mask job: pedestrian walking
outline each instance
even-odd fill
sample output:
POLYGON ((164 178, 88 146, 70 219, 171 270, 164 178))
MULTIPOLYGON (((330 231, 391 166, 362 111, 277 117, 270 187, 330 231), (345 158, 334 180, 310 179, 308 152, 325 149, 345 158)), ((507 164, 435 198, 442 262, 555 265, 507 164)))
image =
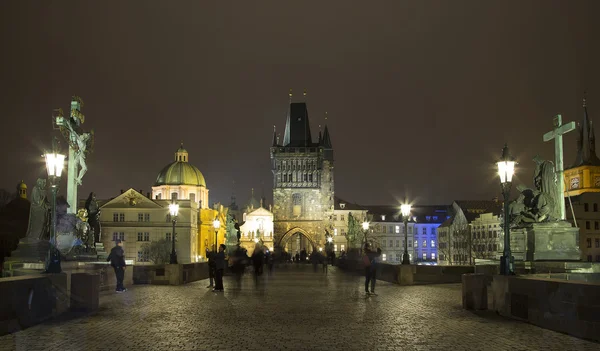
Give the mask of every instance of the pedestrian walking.
POLYGON ((266 253, 265 257, 268 268, 268 274, 269 276, 273 274, 272 273, 274 261, 273 253, 269 250, 267 250, 266 253))
POLYGON ((220 292, 224 291, 223 282, 223 277, 224 271, 226 267, 226 259, 225 255, 226 245, 222 243, 219 247, 219 252, 214 255, 215 269, 215 286, 213 290, 215 292, 220 292))
POLYGON ((122 247, 122 240, 116 240, 116 245, 112 248, 107 260, 114 269, 117 282, 116 287, 116 292, 119 293, 123 292, 127 290, 123 285, 124 275, 126 264, 124 255, 124 251, 122 247))
POLYGON ((211 251, 209 251, 207 247, 206 250, 206 256, 208 260, 209 278, 209 286, 206 287, 209 288, 213 288, 213 281, 215 277, 215 263, 214 259, 215 253, 211 251))
POLYGON ((371 279, 371 269, 372 261, 374 254, 370 249, 368 242, 364 247, 363 263, 365 272, 365 293, 369 295, 369 286, 371 279))
POLYGON ((376 296, 375 292, 375 288, 377 273, 377 268, 378 268, 382 253, 382 249, 378 248, 376 254, 374 254, 371 261, 370 270, 370 286, 371 288, 370 293, 376 296))
POLYGON ((262 273, 262 271, 264 263, 264 253, 260 244, 256 244, 255 247, 254 251, 252 255, 252 261, 254 268, 254 272, 255 280, 258 280, 258 278, 262 273))

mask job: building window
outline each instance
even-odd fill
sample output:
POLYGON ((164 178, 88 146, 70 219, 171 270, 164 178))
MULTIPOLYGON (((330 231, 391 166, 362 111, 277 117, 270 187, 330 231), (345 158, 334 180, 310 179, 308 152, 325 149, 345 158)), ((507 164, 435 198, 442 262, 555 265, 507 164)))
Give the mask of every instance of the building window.
POLYGON ((385 217, 387 217, 385 215, 381 215, 381 220, 384 221, 385 221, 385 217))
POLYGON ((396 225, 395 228, 396 235, 397 234, 401 233, 400 232, 400 226, 396 225))
POLYGON ((589 230, 590 228, 590 222, 588 221, 586 221, 586 229, 589 230))
POLYGON ((435 240, 431 240, 431 248, 435 248, 435 240))
POLYGON ((113 241, 115 241, 119 239, 118 232, 114 232, 113 235, 113 241))
POLYGON ((334 228, 334 236, 337 236, 338 234, 338 229, 336 228, 334 228))
POLYGON ((171 192, 171 200, 177 200, 178 196, 177 192, 173 192, 172 194, 171 192))
POLYGON ((125 215, 124 213, 120 213, 119 216, 119 221, 121 222, 125 222, 125 215))
POLYGON ((408 230, 408 234, 412 234, 413 232, 413 227, 409 227, 408 230))
POLYGON ((438 220, 438 216, 433 216, 433 220, 436 221, 438 220))
POLYGON ((424 251, 422 254, 422 258, 423 260, 427 260, 427 255, 424 251))
POLYGON ((381 242, 382 246, 382 247, 386 247, 386 240, 384 239, 383 238, 381 242))
POLYGON ((119 240, 124 241, 125 241, 125 236, 124 232, 119 232, 119 240))
POLYGON ((345 229, 342 228, 341 231, 341 235, 344 236, 345 236, 346 232, 345 233, 345 229))
POLYGON ((142 222, 144 219, 144 215, 141 213, 139 213, 138 216, 138 222, 142 222))
POLYGON ((427 246, 427 241, 425 240, 423 240, 422 245, 423 248, 426 248, 427 246))
POLYGON ((588 238, 586 239, 587 243, 587 248, 591 248, 592 246, 592 242, 591 238, 588 238))
POLYGON ((171 234, 172 233, 168 232, 166 234, 166 240, 170 242, 171 242, 171 234))
POLYGON ((596 255, 596 262, 600 262, 600 255, 596 255))
POLYGON ((155 198, 156 199, 160 200, 161 199, 161 195, 163 194, 160 193, 156 195, 155 198))
MULTIPOLYGON (((412 241, 410 241, 409 243, 408 241, 408 246, 409 248, 412 247, 412 241)), ((415 240, 415 246, 417 246, 417 242, 415 240)))
POLYGON ((336 221, 337 221, 337 215, 334 214, 333 216, 333 220, 336 221))
POLYGON ((345 246, 346 245, 342 244, 339 246, 341 247, 340 250, 343 251, 345 250, 345 246))
POLYGON ((150 215, 149 213, 145 213, 144 216, 144 221, 146 222, 150 222, 150 215))
POLYGON ((396 240, 395 242, 395 246, 398 247, 399 247, 399 244, 400 240, 396 240))
POLYGON ((341 214, 340 216, 340 220, 343 221, 345 220, 345 215, 341 214))
POLYGON ((171 216, 172 215, 168 214, 166 216, 166 221, 167 223, 171 222, 171 216))
POLYGON ((118 213, 114 213, 113 216, 113 222, 118 222, 119 220, 119 215, 118 213))
POLYGON ((137 235, 137 241, 144 241, 143 238, 143 234, 142 232, 138 232, 137 235))
POLYGON ((386 231, 386 226, 382 226, 382 233, 384 233, 385 235, 386 231))
POLYGON ((389 242, 389 247, 393 247, 393 240, 390 239, 389 242))
POLYGON ((436 253, 432 252, 431 255, 431 260, 436 260, 436 253))
POLYGON ((596 221, 595 220, 594 225, 595 230, 599 230, 599 223, 600 222, 596 221))
POLYGON ((598 205, 599 204, 595 203, 593 205, 593 210, 594 212, 598 212, 598 205))
POLYGON ((600 248, 600 240, 599 238, 595 238, 595 246, 596 248, 600 248))
POLYGON ((334 244, 334 251, 337 252, 338 250, 338 245, 336 244, 334 244))
POLYGON ((590 262, 592 262, 592 255, 588 255, 587 257, 587 261, 590 262))
POLYGON ((386 261, 386 254, 382 254, 382 260, 385 261, 386 261))
POLYGON ((426 216, 426 220, 429 221, 431 221, 431 216, 426 216))
POLYGON ((423 235, 427 234, 427 230, 426 229, 428 228, 424 227, 422 229, 422 234, 425 234, 423 235))
POLYGON ((587 212, 589 211, 589 207, 588 203, 584 203, 584 211, 587 212))

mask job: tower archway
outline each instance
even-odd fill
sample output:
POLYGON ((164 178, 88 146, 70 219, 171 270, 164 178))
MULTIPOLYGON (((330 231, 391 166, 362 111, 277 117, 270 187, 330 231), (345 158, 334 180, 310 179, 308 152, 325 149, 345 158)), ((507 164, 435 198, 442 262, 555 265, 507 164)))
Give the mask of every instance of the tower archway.
POLYGON ((291 246, 296 246, 297 251, 308 248, 306 246, 310 246, 311 251, 315 251, 319 248, 313 237, 305 230, 299 227, 295 227, 287 231, 277 242, 277 247, 285 250, 292 254, 294 253, 286 249, 291 246), (293 237, 299 239, 297 244, 290 242, 293 237), (302 245, 303 239, 306 241, 304 246, 302 245))

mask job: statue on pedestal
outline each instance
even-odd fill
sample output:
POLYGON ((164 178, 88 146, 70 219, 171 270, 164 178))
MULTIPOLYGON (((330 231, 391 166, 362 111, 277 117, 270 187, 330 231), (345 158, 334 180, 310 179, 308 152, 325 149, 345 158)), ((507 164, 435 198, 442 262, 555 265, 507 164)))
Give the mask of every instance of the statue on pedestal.
POLYGON ((534 160, 536 167, 534 174, 534 189, 527 188, 522 185, 516 186, 520 193, 519 197, 509 205, 509 214, 511 222, 511 226, 521 226, 530 223, 539 223, 560 220, 560 209, 557 205, 561 199, 556 199, 557 189, 558 189, 556 173, 555 174, 554 165, 551 161, 543 160, 536 156, 534 160))

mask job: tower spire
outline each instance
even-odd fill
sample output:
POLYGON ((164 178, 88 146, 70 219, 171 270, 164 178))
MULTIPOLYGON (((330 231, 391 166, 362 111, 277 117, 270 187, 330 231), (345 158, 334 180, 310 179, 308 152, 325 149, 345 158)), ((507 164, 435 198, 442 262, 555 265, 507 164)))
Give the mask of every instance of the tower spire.
POLYGON ((274 146, 274 147, 278 145, 278 139, 276 133, 276 127, 277 126, 273 125, 273 135, 272 146, 274 146))
POLYGON ((329 113, 325 112, 325 127, 321 144, 326 148, 327 148, 331 149, 332 147, 330 136, 327 123, 328 118, 328 114, 329 113))

